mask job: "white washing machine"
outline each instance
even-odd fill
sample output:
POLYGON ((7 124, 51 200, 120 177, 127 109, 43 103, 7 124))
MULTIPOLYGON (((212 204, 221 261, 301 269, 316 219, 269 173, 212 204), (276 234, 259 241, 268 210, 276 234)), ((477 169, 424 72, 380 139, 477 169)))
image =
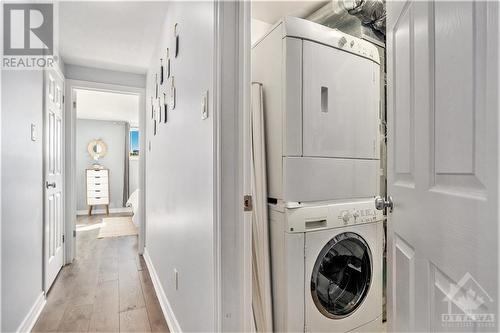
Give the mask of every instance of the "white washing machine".
POLYGON ((375 209, 374 198, 344 202, 334 202, 315 204, 275 204, 269 205, 270 218, 274 330, 278 332, 382 332, 382 261, 384 241, 383 216, 381 211, 375 209))
POLYGON ((263 87, 268 188, 268 197, 289 202, 306 202, 369 197, 379 195, 380 157, 379 147, 380 141, 380 71, 378 50, 371 43, 310 21, 292 17, 286 17, 252 47, 252 81, 261 83, 263 87))

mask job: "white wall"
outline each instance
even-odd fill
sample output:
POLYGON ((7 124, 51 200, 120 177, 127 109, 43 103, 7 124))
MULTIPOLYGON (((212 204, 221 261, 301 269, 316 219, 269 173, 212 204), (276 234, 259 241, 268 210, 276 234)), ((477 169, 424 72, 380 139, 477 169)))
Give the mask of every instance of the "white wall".
POLYGON ((108 150, 106 156, 99 160, 99 163, 109 170, 110 202, 110 208, 123 208, 124 165, 125 147, 125 122, 120 122, 97 120, 77 119, 76 134, 76 165, 77 195, 77 210, 86 210, 88 207, 86 203, 86 181, 85 170, 91 167, 94 161, 88 153, 87 148, 89 142, 96 139, 101 139, 106 143, 108 150))
POLYGON ((118 121, 127 121, 133 126, 137 127, 139 123, 139 96, 135 94, 131 94, 116 92, 80 89, 76 91, 77 95, 77 118, 84 119, 109 120, 118 121))
POLYGON ((273 25, 269 23, 253 18, 251 20, 251 41, 252 45, 266 34, 270 29, 273 25))
POLYGON ((15 332, 42 292, 42 240, 43 224, 42 157, 43 71, 2 71, 2 121, 1 134, 2 138, 1 173, 2 220, 1 243, 1 289, 2 332, 15 332), (30 127, 32 123, 37 126, 37 141, 30 140, 30 127))
POLYGON ((176 109, 168 113, 168 123, 159 125, 158 135, 153 136, 151 116, 147 115, 147 141, 151 141, 151 151, 146 152, 147 176, 146 191, 146 248, 179 325, 183 331, 213 331, 215 326, 214 292, 214 166, 214 117, 210 108, 208 120, 202 120, 200 106, 202 93, 208 90, 210 102, 213 97, 213 82, 214 4, 210 2, 169 2, 165 23, 147 78, 146 111, 150 112, 150 96, 154 92, 153 79, 160 66, 159 59, 163 57, 166 47, 173 47, 173 23, 178 23, 180 35, 180 49, 178 58, 171 59, 171 68, 177 90, 176 109), (179 271, 179 287, 177 291, 174 283, 174 270, 179 271))

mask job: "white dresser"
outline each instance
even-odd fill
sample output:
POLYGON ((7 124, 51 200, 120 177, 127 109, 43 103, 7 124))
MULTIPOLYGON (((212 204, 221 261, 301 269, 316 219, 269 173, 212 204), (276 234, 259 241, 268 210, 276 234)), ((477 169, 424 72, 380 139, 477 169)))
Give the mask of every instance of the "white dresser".
POLYGON ((100 205, 105 205, 107 214, 109 214, 109 169, 87 169, 86 172, 87 196, 88 214, 91 215, 93 206, 100 205))

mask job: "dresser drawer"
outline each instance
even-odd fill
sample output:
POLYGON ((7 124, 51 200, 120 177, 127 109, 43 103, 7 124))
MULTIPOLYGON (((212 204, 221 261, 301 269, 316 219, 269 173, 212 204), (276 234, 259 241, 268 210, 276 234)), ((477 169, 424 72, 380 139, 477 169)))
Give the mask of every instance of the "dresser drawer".
POLYGON ((109 204, 109 198, 107 197, 96 198, 92 198, 88 197, 87 200, 87 204, 90 205, 105 205, 109 204))
POLYGON ((108 190, 107 188, 103 190, 88 190, 87 193, 87 197, 90 198, 108 197, 109 197, 108 190))
POLYGON ((108 176, 108 170, 87 170, 87 178, 107 178, 108 176))
POLYGON ((108 191, 108 182, 101 179, 101 180, 98 179, 97 181, 93 182, 87 182, 87 191, 97 190, 104 191, 104 190, 108 191))

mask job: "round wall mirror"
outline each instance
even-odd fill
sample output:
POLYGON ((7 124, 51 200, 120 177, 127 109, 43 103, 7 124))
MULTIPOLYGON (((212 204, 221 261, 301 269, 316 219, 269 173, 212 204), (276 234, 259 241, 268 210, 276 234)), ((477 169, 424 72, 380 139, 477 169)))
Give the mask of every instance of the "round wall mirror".
POLYGON ((88 145, 88 151, 92 159, 96 160, 96 161, 105 156, 107 152, 107 145, 100 139, 96 139, 98 140, 92 140, 88 145))

